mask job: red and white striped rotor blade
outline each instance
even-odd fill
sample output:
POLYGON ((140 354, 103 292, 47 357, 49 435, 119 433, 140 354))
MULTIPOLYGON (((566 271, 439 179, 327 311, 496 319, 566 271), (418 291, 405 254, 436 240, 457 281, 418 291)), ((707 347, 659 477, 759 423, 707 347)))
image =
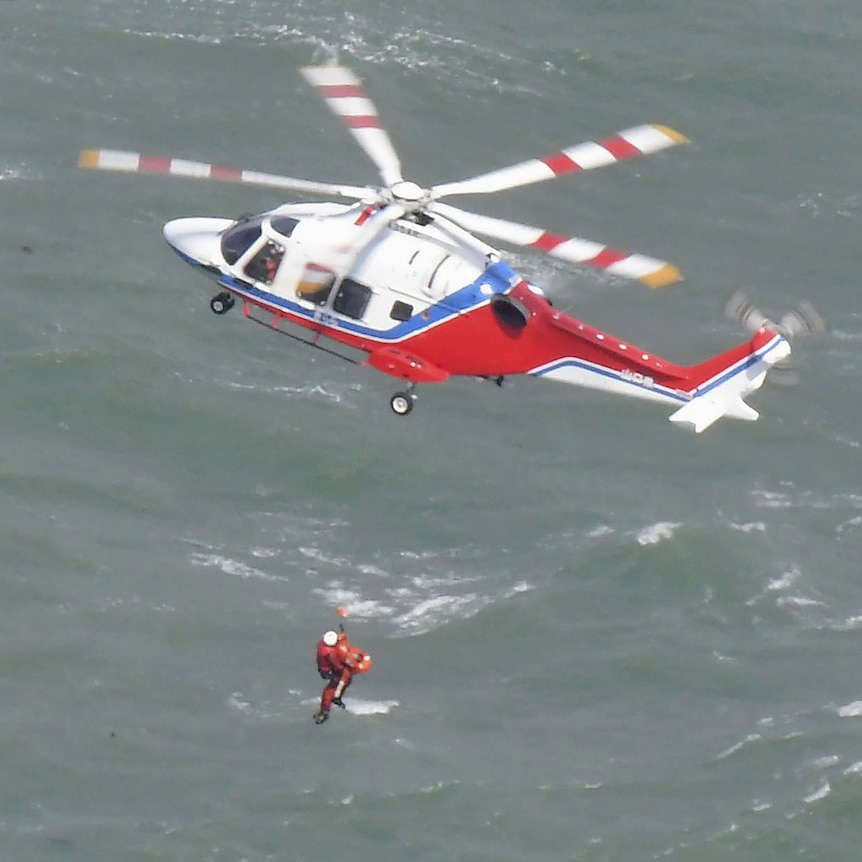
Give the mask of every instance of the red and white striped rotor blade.
POLYGON ((582 143, 545 158, 533 159, 472 178, 434 186, 431 190, 432 198, 440 198, 447 195, 462 194, 484 194, 544 181, 573 171, 589 170, 639 156, 654 153, 678 144, 687 142, 687 138, 669 127, 653 124, 646 124, 626 130, 604 140, 582 143))
POLYGON ((314 87, 326 102, 332 112, 341 118, 355 139, 377 167, 386 185, 390 186, 402 180, 400 161, 388 134, 383 128, 375 105, 367 95, 360 79, 348 68, 336 65, 303 67, 300 71, 307 82, 314 87))
POLYGON ((376 197, 376 190, 355 186, 324 183, 246 170, 216 166, 206 163, 166 157, 149 156, 138 153, 101 149, 91 149, 80 152, 78 167, 112 171, 163 174, 183 177, 242 183, 308 193, 333 195, 358 200, 376 197))
POLYGON ((616 250, 602 244, 580 238, 555 235, 539 228, 480 215, 434 201, 428 208, 466 229, 517 246, 536 249, 567 262, 598 268, 616 276, 638 280, 651 288, 657 288, 680 280, 681 274, 675 266, 664 261, 642 255, 616 250))

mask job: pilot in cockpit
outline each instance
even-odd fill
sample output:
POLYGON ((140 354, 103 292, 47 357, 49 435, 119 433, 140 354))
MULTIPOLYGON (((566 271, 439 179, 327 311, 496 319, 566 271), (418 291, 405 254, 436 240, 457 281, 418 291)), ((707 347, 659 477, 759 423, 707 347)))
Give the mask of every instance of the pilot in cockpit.
POLYGON ((284 249, 275 243, 269 242, 249 261, 245 268, 246 274, 256 281, 263 282, 268 285, 273 281, 284 254, 284 249))
POLYGON ((271 284, 274 279, 284 253, 276 248, 268 255, 265 262, 266 270, 266 283, 271 284))

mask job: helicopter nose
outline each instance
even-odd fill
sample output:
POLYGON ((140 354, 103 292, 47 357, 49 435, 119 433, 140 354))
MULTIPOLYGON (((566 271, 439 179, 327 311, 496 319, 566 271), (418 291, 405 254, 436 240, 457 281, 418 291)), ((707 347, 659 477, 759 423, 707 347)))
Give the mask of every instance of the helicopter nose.
POLYGON ((223 262, 220 247, 220 233, 232 223, 231 219, 201 217, 174 219, 163 227, 164 236, 169 245, 185 260, 192 265, 208 268, 218 268, 223 262))

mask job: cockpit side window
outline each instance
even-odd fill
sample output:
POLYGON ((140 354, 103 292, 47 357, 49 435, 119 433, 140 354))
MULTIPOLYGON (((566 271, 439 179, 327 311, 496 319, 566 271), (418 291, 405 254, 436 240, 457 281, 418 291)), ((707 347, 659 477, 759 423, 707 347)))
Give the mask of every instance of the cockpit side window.
POLYGON ((273 281, 284 254, 284 248, 273 242, 267 242, 265 246, 245 265, 245 272, 253 281, 262 282, 268 285, 273 281))
POLYGON ((290 237, 293 231, 300 221, 295 218, 287 216, 272 216, 270 223, 274 230, 283 236, 290 237))

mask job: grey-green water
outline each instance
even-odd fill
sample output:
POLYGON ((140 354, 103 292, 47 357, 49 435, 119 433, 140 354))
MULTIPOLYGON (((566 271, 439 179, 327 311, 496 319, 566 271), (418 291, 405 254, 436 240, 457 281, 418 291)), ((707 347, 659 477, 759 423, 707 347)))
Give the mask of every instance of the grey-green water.
POLYGON ((862 840, 862 594, 858 573, 862 541, 860 240, 862 236, 862 18, 850 0, 732 3, 474 0, 470 3, 245 0, 0 0, 0 328, 2 453, 0 463, 0 751, 0 856, 5 860, 459 860, 858 860, 862 840), (236 215, 280 202, 267 190, 77 171, 78 149, 98 146, 180 156, 328 181, 375 182, 374 169, 295 71, 300 65, 338 58, 364 77, 411 177, 427 183, 459 179, 643 122, 667 122, 694 143, 646 160, 479 200, 474 209, 666 258, 680 265, 687 280, 655 294, 519 252, 511 259, 571 312, 678 361, 695 361, 744 337, 719 311, 730 286, 741 285, 768 311, 812 299, 832 324, 831 335, 797 342, 800 387, 764 389, 752 400, 763 416, 755 425, 724 421, 699 438, 670 427, 664 410, 525 379, 502 389, 467 379, 424 388, 409 420, 388 413, 392 382, 207 309, 207 287, 162 242, 161 223, 179 215, 236 215), (317 728, 310 719, 320 687, 313 665, 314 641, 347 605, 352 638, 374 654, 374 671, 351 688, 350 711, 317 728))

